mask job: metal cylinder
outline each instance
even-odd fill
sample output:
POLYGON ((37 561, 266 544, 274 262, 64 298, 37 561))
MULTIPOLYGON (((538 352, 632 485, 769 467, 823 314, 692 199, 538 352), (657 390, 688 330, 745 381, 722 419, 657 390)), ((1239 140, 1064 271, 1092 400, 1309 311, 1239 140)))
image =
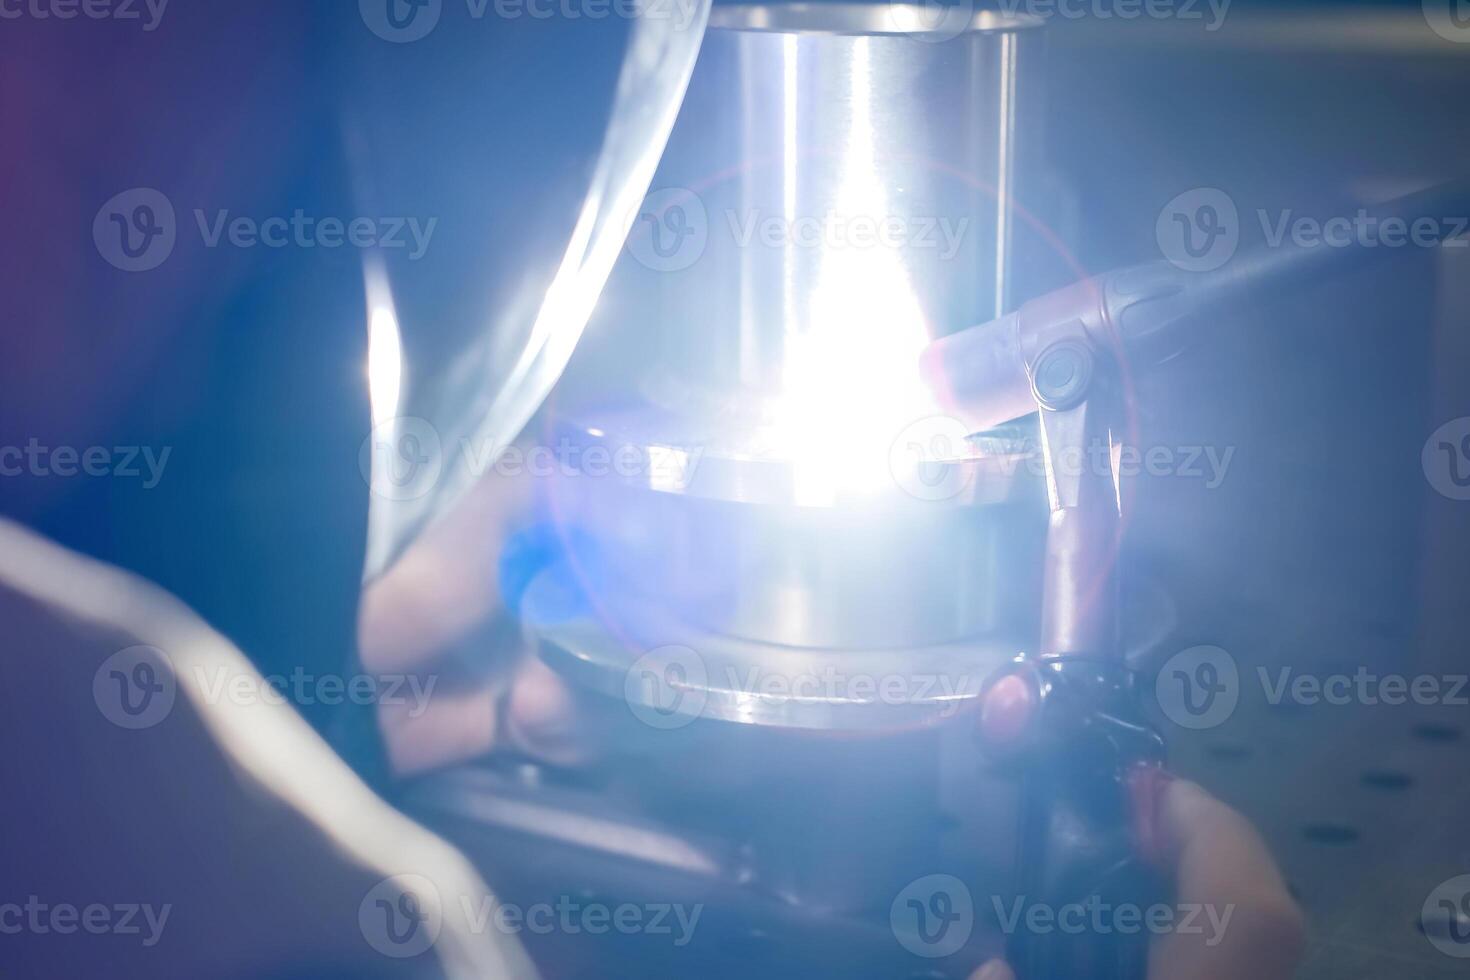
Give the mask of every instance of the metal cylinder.
MULTIPOLYGON (((955 23, 926 23, 926 9, 895 4, 794 4, 717 8, 662 162, 591 330, 604 397, 592 404, 556 406, 557 436, 651 449, 697 463, 686 483, 651 480, 615 489, 583 481, 555 501, 557 513, 591 531, 601 556, 591 590, 620 594, 601 605, 613 611, 653 606, 701 634, 792 651, 914 651, 1029 627, 1044 513, 1039 482, 1024 465, 1001 468, 987 484, 941 499, 915 492, 894 470, 921 426, 940 409, 920 377, 919 356, 933 338, 991 318, 1009 306, 1019 185, 1034 172, 1040 20, 985 11, 955 23)), ((651 646, 672 642, 619 623, 651 646)))
POLYGON ((1041 34, 1038 20, 983 11, 958 25, 925 23, 925 9, 888 3, 717 7, 655 185, 667 195, 643 214, 634 235, 661 236, 666 249, 685 228, 687 253, 652 277, 648 287, 657 293, 664 362, 686 379, 725 390, 735 386, 772 397, 821 382, 821 376, 841 367, 855 389, 915 354, 929 338, 997 317, 1009 307, 1016 187, 1035 171, 1035 122, 1021 126, 1037 96, 1041 34))

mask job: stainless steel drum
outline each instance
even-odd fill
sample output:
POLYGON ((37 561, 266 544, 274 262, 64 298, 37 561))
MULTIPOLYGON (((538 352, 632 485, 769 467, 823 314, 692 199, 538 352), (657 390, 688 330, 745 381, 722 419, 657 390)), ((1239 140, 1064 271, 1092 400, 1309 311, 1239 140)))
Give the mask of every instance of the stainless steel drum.
POLYGON ((1016 187, 1036 168, 1034 126, 1017 126, 1037 97, 1041 31, 1032 19, 980 12, 958 36, 924 32, 924 9, 899 5, 800 4, 716 8, 679 119, 630 245, 636 258, 675 248, 668 261, 654 261, 645 292, 656 301, 664 355, 683 378, 727 389, 738 385, 768 394, 821 380, 806 375, 839 373, 856 387, 880 354, 907 355, 930 336, 994 318, 1008 307, 1016 187))
MULTIPOLYGON (((918 378, 918 355, 932 338, 993 317, 1009 307, 1017 192, 1035 167, 1034 126, 1021 125, 1037 95, 1041 34, 1037 20, 979 12, 960 24, 926 21, 926 8, 896 5, 729 6, 715 10, 673 134, 588 337, 590 356, 573 373, 600 397, 551 407, 547 436, 644 456, 644 470, 604 479, 559 480, 549 502, 558 522, 581 529, 588 554, 572 556, 573 575, 592 600, 586 621, 542 630, 563 669, 619 676, 646 650, 678 642, 723 665, 757 664, 765 671, 843 662, 964 673, 971 683, 1023 645, 1034 624, 1044 507, 1040 480, 1023 444, 1007 446, 986 463, 936 480, 922 461, 967 450, 918 378)), ((743 721, 840 727, 847 716, 820 699, 763 712, 727 691, 704 700, 705 710, 743 721)))

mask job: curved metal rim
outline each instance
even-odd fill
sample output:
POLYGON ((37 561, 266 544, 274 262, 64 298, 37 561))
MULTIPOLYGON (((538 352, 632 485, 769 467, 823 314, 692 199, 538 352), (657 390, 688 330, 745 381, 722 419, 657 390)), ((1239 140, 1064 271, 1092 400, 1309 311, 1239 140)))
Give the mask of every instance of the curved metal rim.
MULTIPOLYGON (((690 420, 654 418, 670 423, 662 431, 678 433, 679 439, 659 439, 648 433, 661 431, 635 409, 619 412, 608 410, 588 415, 561 412, 549 420, 549 435, 556 440, 567 439, 583 447, 597 445, 611 454, 627 449, 635 450, 645 459, 679 456, 693 458, 687 486, 658 478, 663 469, 650 465, 618 481, 626 485, 657 492, 752 504, 794 505, 795 460, 757 452, 733 439, 723 439, 690 427, 690 420)), ((1043 482, 1038 451, 1029 445, 1024 451, 977 452, 940 463, 963 474, 956 494, 941 500, 922 500, 904 494, 896 483, 882 499, 916 508, 992 506, 1041 499, 1043 482)))
MULTIPOLYGON (((845 731, 892 730, 942 722, 977 701, 985 680, 1010 662, 1024 646, 995 636, 911 649, 850 651, 791 647, 703 633, 641 609, 640 620, 662 619, 654 628, 644 621, 641 633, 660 637, 650 648, 693 650, 706 668, 704 683, 698 685, 696 719, 787 728, 845 731), (830 676, 842 679, 837 688, 823 693, 797 682, 830 676), (896 696, 886 696, 879 690, 889 677, 911 682, 896 696), (872 697, 847 692, 855 681, 872 690, 872 697)), ((522 604, 523 621, 544 663, 582 689, 627 700, 629 674, 652 653, 632 649, 589 615, 558 622, 536 622, 541 591, 557 587, 545 570, 530 584, 522 604)))
POLYGON ((941 15, 941 23, 934 24, 932 14, 919 4, 889 2, 868 4, 848 3, 740 4, 714 7, 709 18, 709 30, 844 36, 879 36, 912 37, 928 34, 949 37, 958 35, 1023 31, 1044 27, 1045 19, 1033 15, 986 10, 972 12, 966 25, 957 29, 948 23, 948 14, 941 15))

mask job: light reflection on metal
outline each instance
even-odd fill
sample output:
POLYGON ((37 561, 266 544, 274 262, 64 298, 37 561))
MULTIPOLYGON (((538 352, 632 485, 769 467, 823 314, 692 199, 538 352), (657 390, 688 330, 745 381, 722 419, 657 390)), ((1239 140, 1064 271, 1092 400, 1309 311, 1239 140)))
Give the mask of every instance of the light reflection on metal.
MULTIPOLYGON (((683 461, 618 485, 571 480, 553 490, 556 519, 593 539, 569 561, 591 605, 573 640, 553 628, 567 673, 611 672, 685 628, 702 654, 727 653, 731 666, 777 672, 812 657, 873 667, 932 661, 935 675, 982 674, 997 648, 1013 652, 1032 615, 1044 510, 1041 481, 1004 466, 947 499, 919 498, 898 468, 919 466, 922 454, 894 454, 901 433, 937 412, 919 375, 919 355, 933 336, 988 318, 1008 300, 1013 182, 1027 176, 1034 131, 1019 125, 1039 70, 1039 21, 983 13, 948 41, 897 30, 880 6, 801 5, 717 8, 653 189, 664 212, 683 211, 663 231, 699 229, 698 245, 672 263, 656 248, 630 248, 609 286, 617 315, 597 324, 627 355, 595 404, 560 403, 547 423, 549 438, 683 454, 683 461), (687 473, 675 487, 657 473, 687 473), (858 223, 884 232, 859 236, 858 223)), ((867 709, 832 697, 784 702, 711 691, 728 721, 841 728, 867 709)), ((895 715, 879 704, 872 721, 895 715)))
POLYGON ((374 428, 397 415, 400 399, 403 371, 402 348, 396 311, 386 275, 380 263, 370 262, 364 268, 368 316, 368 357, 367 370, 372 421, 374 428))
MULTIPOLYGON (((805 308, 799 306, 787 326, 788 341, 781 391, 775 402, 775 428, 781 453, 794 461, 794 502, 806 506, 832 506, 840 497, 871 494, 890 486, 889 449, 894 432, 936 410, 917 374, 918 358, 928 341, 928 329, 899 250, 884 246, 858 247, 852 242, 823 252, 805 308)), ((846 95, 852 113, 847 145, 833 205, 838 214, 883 216, 895 213, 878 171, 874 133, 873 84, 869 38, 855 39, 846 95)), ((794 144, 784 150, 788 163, 797 159, 799 150, 794 144)))
MULTIPOLYGON (((397 413, 427 420, 445 451, 433 484, 411 494, 374 495, 371 502, 367 578, 378 576, 428 523, 448 511, 483 473, 465 453, 448 451, 456 446, 507 447, 535 414, 563 372, 617 258, 658 162, 700 47, 709 10, 709 0, 695 0, 679 19, 642 7, 626 26, 625 49, 599 150, 589 158, 585 176, 566 188, 578 203, 569 228, 548 219, 548 228, 508 235, 502 229, 486 228, 486 266, 477 272, 484 280, 504 286, 504 300, 466 330, 464 324, 419 323, 401 303, 397 313, 413 351, 415 338, 438 330, 452 340, 424 345, 436 351, 434 364, 415 357, 409 368, 422 374, 424 383, 405 386, 397 413), (558 245, 554 254, 545 249, 548 242, 558 245)), ((397 129, 387 127, 374 135, 386 145, 402 137, 397 129)), ((520 193, 518 188, 489 188, 487 194, 520 193)), ((451 282, 438 288, 459 289, 466 284, 451 282)), ((514 133, 515 119, 504 120, 514 133)))

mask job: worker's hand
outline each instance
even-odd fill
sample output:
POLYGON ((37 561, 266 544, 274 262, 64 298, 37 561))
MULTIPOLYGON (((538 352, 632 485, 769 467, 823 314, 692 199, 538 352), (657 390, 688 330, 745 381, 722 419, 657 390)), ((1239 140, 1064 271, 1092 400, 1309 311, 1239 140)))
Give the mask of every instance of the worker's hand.
POLYGON ((528 523, 535 481, 529 477, 505 477, 492 470, 450 513, 431 527, 391 568, 365 589, 360 620, 360 648, 364 670, 379 677, 408 678, 398 689, 408 694, 378 704, 378 723, 394 775, 407 775, 508 749, 551 764, 572 765, 586 760, 585 746, 593 742, 579 731, 587 718, 573 709, 572 696, 557 677, 526 649, 503 604, 499 565, 505 542, 528 523))
MULTIPOLYGON (((1263 841, 1243 817, 1190 782, 1174 781, 1164 792, 1161 824, 1163 856, 1176 879, 1177 903, 1231 910, 1229 922, 1220 934, 1172 932, 1155 939, 1150 952, 1149 980, 1289 980, 1302 954, 1304 921, 1263 841)), ((992 961, 976 972, 970 980, 1015 980, 1013 971, 1002 961, 992 961)))

